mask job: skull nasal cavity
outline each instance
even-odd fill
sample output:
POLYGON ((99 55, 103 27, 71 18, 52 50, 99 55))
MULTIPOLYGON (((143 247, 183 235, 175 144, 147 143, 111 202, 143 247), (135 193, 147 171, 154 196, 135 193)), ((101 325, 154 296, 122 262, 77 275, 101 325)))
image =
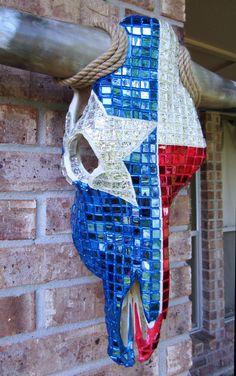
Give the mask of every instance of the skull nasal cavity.
POLYGON ((91 174, 98 165, 98 160, 94 152, 86 138, 82 135, 80 135, 80 137, 77 142, 77 153, 79 156, 84 168, 91 174))

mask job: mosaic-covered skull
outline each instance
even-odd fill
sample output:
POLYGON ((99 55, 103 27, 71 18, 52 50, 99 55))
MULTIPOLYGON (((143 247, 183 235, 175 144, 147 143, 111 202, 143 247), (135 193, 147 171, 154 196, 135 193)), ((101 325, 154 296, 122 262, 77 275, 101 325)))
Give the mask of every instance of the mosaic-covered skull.
POLYGON ((180 80, 178 68, 179 45, 174 32, 167 22, 141 16, 130 16, 120 23, 127 31, 129 42, 127 57, 122 67, 113 73, 98 80, 94 85, 87 105, 81 117, 78 118, 79 95, 76 91, 67 116, 64 140, 63 170, 67 180, 76 186, 76 197, 72 212, 72 226, 74 243, 83 261, 90 270, 103 280, 106 322, 108 334, 108 353, 114 361, 125 366, 132 366, 134 362, 134 338, 136 342, 140 361, 146 361, 158 345, 161 323, 167 313, 169 294, 168 235, 169 212, 171 203, 176 194, 189 180, 202 163, 205 153, 205 143, 192 99, 180 80), (92 148, 96 161, 94 167, 83 159, 83 140, 92 148))

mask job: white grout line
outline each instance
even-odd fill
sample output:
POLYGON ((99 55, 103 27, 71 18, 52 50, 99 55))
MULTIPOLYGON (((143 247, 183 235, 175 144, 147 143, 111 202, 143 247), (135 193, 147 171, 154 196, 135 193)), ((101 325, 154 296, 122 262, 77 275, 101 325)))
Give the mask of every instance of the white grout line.
POLYGON ((34 244, 39 245, 58 243, 71 243, 72 245, 72 237, 71 233, 67 233, 69 234, 62 234, 50 235, 46 235, 36 239, 35 240, 34 244))
POLYGON ((120 21, 124 19, 125 17, 125 9, 124 2, 122 6, 121 4, 119 7, 119 19, 120 21))
POLYGON ((44 289, 39 289, 34 293, 36 294, 35 298, 36 312, 36 330, 38 330, 44 328, 45 318, 45 293, 44 289))
POLYGON ((55 154, 61 154, 61 149, 60 147, 56 147, 40 145, 32 145, 14 144, 10 144, 5 143, 1 144, 0 145, 0 151, 13 152, 35 153, 55 154))
POLYGON ((77 278, 65 280, 55 280, 40 284, 41 283, 30 285, 31 284, 27 285, 5 288, 0 290, 0 298, 13 296, 17 296, 21 295, 25 293, 37 291, 42 290, 70 287, 88 284, 91 284, 96 283, 100 281, 100 279, 94 275, 90 275, 92 276, 89 276, 77 278))
POLYGON ((0 248, 4 248, 21 247, 30 246, 34 244, 35 244, 34 240, 3 240, 1 241, 0 242, 0 248))
POLYGON ((156 0, 155 3, 154 12, 154 16, 158 19, 160 18, 161 10, 161 4, 159 0, 156 0))
POLYGON ((179 268, 185 266, 187 266, 188 265, 186 261, 185 260, 183 261, 171 261, 170 264, 170 268, 168 269, 172 269, 179 268))
POLYGON ((54 327, 44 328, 28 333, 17 334, 17 335, 5 337, 0 339, 0 346, 16 344, 21 343, 28 340, 37 339, 63 333, 65 333, 76 330, 85 328, 96 325, 103 324, 104 322, 104 318, 99 318, 87 321, 83 321, 79 323, 67 324, 60 326, 54 327))
POLYGON ((187 225, 180 225, 178 226, 169 226, 169 230, 171 233, 174 232, 184 232, 189 230, 189 226, 187 225))
POLYGON ((159 16, 160 18, 160 19, 164 20, 170 24, 174 26, 177 26, 182 28, 184 27, 184 23, 182 21, 178 21, 170 18, 168 18, 165 16, 161 16, 163 15, 159 16))
POLYGON ((123 7, 125 7, 125 9, 133 10, 134 11, 134 15, 138 13, 144 15, 144 16, 146 15, 150 17, 154 17, 154 13, 151 11, 145 10, 145 9, 132 4, 125 4, 119 1, 118 5, 116 0, 108 0, 109 3, 119 7, 120 9, 121 5, 123 7))
POLYGON ((42 146, 46 145, 45 138, 46 128, 46 124, 44 124, 45 114, 45 109, 40 109, 38 113, 38 126, 37 139, 37 143, 41 146, 42 146))
POLYGON ((66 243, 72 244, 72 238, 71 233, 67 233, 69 234, 65 234, 47 235, 40 237, 34 240, 4 240, 0 241, 0 248, 13 248, 11 247, 19 248, 27 246, 37 245, 41 245, 66 243))
POLYGON ((54 110, 58 110, 65 111, 68 109, 69 103, 68 104, 62 103, 49 103, 45 102, 35 101, 28 99, 19 98, 13 97, 0 96, 0 104, 16 105, 21 106, 26 106, 31 108, 35 108, 41 110, 42 108, 54 110))
POLYGON ((191 340, 191 338, 189 333, 183 333, 185 334, 177 335, 178 336, 168 338, 160 341, 160 345, 161 344, 165 346, 169 346, 177 344, 186 340, 191 340))
POLYGON ((46 201, 41 197, 37 197, 37 202, 36 221, 36 239, 44 238, 45 237, 46 225, 46 217, 47 219, 46 212, 46 201))
POLYGON ((67 198, 74 197, 75 192, 75 188, 71 185, 71 190, 59 191, 48 191, 40 192, 36 191, 6 192, 0 192, 0 200, 12 200, 10 199, 19 200, 28 200, 40 198, 58 198, 62 197, 63 198, 67 198))
POLYGON ((169 300, 169 307, 173 307, 177 305, 181 305, 189 302, 190 301, 188 296, 183 296, 179 298, 173 298, 169 300))

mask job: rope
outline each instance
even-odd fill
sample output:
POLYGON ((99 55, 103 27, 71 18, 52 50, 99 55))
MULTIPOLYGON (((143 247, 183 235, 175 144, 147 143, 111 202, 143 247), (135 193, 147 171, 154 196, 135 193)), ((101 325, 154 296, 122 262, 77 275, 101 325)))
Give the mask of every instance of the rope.
POLYGON ((117 26, 101 22, 96 22, 93 26, 100 28, 105 31, 111 36, 112 44, 109 50, 94 60, 79 72, 73 76, 69 78, 64 79, 56 78, 57 83, 62 86, 70 86, 76 89, 80 89, 91 85, 100 78, 108 74, 113 72, 121 66, 122 66, 125 60, 128 46, 128 40, 126 32, 121 26, 117 26))
POLYGON ((185 46, 181 45, 179 51, 179 71, 181 80, 183 84, 189 92, 189 93, 193 100, 197 108, 200 104, 201 100, 201 95, 200 88, 192 70, 191 63, 191 58, 190 54, 185 46))
MULTIPOLYGON (((76 89, 84 88, 91 85, 100 78, 108 74, 113 72, 121 66, 123 65, 126 56, 128 45, 128 40, 126 32, 122 27, 102 22, 98 22, 93 25, 107 32, 111 36, 112 44, 109 50, 94 60, 79 72, 72 77, 64 79, 56 78, 57 83, 62 86, 69 86, 76 89)), ((191 57, 187 49, 182 45, 179 50, 179 67, 180 77, 184 86, 185 86, 197 107, 198 107, 201 101, 201 95, 199 86, 191 67, 191 57)))

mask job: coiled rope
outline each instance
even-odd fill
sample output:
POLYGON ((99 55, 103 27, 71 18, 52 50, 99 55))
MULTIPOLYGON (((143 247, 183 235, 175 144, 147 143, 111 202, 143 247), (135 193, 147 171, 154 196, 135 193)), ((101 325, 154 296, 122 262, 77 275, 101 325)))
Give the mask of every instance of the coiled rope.
POLYGON ((110 49, 90 63, 84 68, 79 72, 70 78, 62 79, 57 78, 56 81, 59 85, 66 86, 70 86, 76 89, 80 89, 91 85, 100 78, 108 74, 113 72, 123 65, 125 60, 128 47, 128 38, 125 29, 118 25, 117 26, 105 23, 99 22, 92 25, 99 28, 105 31, 110 35, 112 42, 110 49))
POLYGON ((192 70, 191 57, 189 52, 185 46, 181 45, 179 49, 179 71, 181 80, 184 86, 185 86, 193 100, 197 108, 198 107, 199 107, 201 100, 201 93, 199 85, 195 76, 192 70))
MULTIPOLYGON (((55 79, 58 84, 62 86, 69 86, 76 89, 81 89, 91 85, 100 78, 113 72, 123 65, 126 57, 128 46, 128 38, 125 29, 118 25, 117 26, 110 24, 101 22, 93 23, 93 26, 100 28, 105 31, 110 35, 112 42, 110 49, 87 65, 86 67, 72 77, 64 79, 57 78, 55 79)), ((191 57, 187 49, 181 44, 179 51, 179 70, 181 81, 188 91, 194 102, 197 108, 199 106, 201 99, 200 89, 191 67, 191 57)))

